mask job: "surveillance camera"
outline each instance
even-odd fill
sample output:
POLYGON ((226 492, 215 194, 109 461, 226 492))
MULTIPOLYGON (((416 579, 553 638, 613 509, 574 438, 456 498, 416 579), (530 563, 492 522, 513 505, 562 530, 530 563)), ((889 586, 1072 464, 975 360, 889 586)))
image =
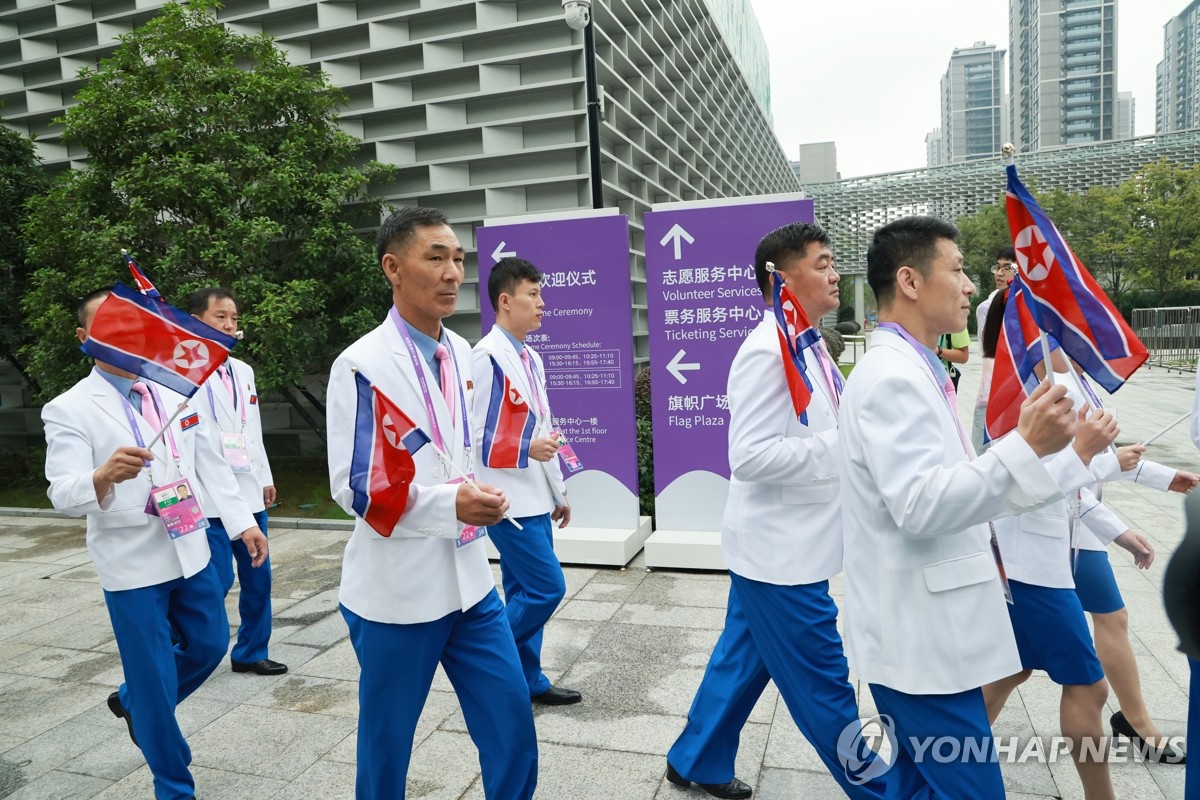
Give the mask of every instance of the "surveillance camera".
POLYGON ((591 0, 562 0, 563 9, 566 23, 572 29, 577 30, 581 30, 585 28, 590 20, 591 16, 591 0))

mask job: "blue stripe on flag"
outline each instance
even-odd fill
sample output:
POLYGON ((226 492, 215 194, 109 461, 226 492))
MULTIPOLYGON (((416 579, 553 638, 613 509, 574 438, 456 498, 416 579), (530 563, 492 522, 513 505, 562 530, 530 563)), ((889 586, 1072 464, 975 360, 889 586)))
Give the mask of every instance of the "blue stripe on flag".
POLYGON ((353 494, 352 508, 360 518, 365 519, 370 503, 370 480, 372 453, 375 438, 374 393, 370 381, 363 376, 361 372, 355 372, 357 396, 357 405, 349 484, 353 494))

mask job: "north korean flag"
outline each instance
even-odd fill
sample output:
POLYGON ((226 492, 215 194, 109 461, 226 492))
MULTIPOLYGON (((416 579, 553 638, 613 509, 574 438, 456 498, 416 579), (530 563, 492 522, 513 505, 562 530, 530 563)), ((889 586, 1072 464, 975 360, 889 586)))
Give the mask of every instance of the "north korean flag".
POLYGON ((528 466, 529 449, 536 420, 531 408, 492 356, 493 379, 483 437, 483 464, 491 468, 524 468, 528 466))
POLYGON ((1020 274, 1025 283, 1027 305, 1037 326, 1052 336, 1081 368, 1109 392, 1115 392, 1148 357, 1148 352, 1102 289, 1068 245, 1032 195, 1019 179, 1015 165, 1010 163, 1007 168, 1006 210, 1020 274))
MULTIPOLYGON (((1039 330, 1026 303, 1027 289, 1019 275, 1011 282, 1001 330, 997 344, 985 419, 985 440, 990 442, 1006 434, 1017 427, 1022 403, 1037 387, 1039 380, 1034 369, 1043 359, 1039 330)), ((1051 341, 1051 348, 1057 348, 1057 344, 1051 341)))
POLYGON ((157 289, 132 258, 127 251, 122 250, 122 254, 132 275, 133 281, 140 293, 149 297, 156 298, 160 298, 161 296, 157 289))
POLYGON ((808 375, 803 350, 816 344, 820 338, 820 333, 813 327, 799 301, 791 290, 787 288, 778 270, 772 273, 773 307, 785 375, 795 415, 804 425, 808 423, 806 410, 812 395, 812 384, 808 375))
POLYGON ((157 298, 140 294, 118 282, 96 311, 87 338, 80 348, 84 353, 98 360, 165 386, 190 398, 203 383, 227 358, 236 340, 157 298))
POLYGON ((415 475, 414 453, 430 441, 429 437, 401 410, 360 372, 356 372, 357 406, 352 458, 349 484, 353 494, 352 508, 371 528, 384 537, 390 537, 407 506, 410 486, 415 475))

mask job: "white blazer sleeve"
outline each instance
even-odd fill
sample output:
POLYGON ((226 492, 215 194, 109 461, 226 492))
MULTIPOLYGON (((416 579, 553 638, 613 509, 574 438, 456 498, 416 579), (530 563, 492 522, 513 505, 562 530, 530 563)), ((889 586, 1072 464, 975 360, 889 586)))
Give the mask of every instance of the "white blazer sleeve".
MULTIPOLYGON (((1015 432, 995 442, 984 454, 973 460, 946 465, 946 448, 960 445, 946 440, 943 427, 945 410, 928 404, 928 389, 914 382, 925 377, 890 375, 873 385, 870 399, 862 405, 858 426, 862 440, 874 444, 866 452, 866 464, 897 527, 911 537, 928 537, 959 534, 968 526, 985 523, 995 518, 1032 511, 1064 495, 1032 448, 1015 432)), ((1089 473, 1082 483, 1092 479, 1089 473)))
MULTIPOLYGON (((265 449, 261 417, 261 397, 258 401, 253 407, 254 429, 249 445, 252 449, 252 459, 257 468, 254 475, 258 479, 261 489, 275 484, 265 449)), ((250 395, 257 398, 258 394, 255 372, 246 364, 245 368, 249 373, 250 395)), ((248 396, 244 401, 249 402, 250 398, 248 396)))
POLYGON ((472 350, 471 355, 472 375, 475 387, 471 421, 472 435, 472 445, 482 464, 482 442, 494 377, 490 359, 492 354, 487 349, 485 343, 481 341, 472 350))
MULTIPOLYGON (((556 504, 566 499, 566 487, 561 465, 561 459, 557 456, 542 464, 553 488, 556 504)), ((547 425, 554 419, 553 412, 548 395, 548 386, 545 386, 546 376, 544 365, 540 353, 530 350, 536 361, 538 374, 542 376, 548 418, 547 425)))
MULTIPOLYGON (((357 516, 353 508, 353 493, 349 485, 357 407, 357 391, 351 362, 343 356, 334 363, 327 389, 327 404, 328 462, 332 498, 346 513, 357 516)), ((457 485, 447 484, 424 486, 414 481, 408 488, 408 502, 390 538, 458 537, 464 527, 456 518, 457 485)))
POLYGON ((54 508, 67 516, 79 517, 111 508, 116 494, 111 488, 104 498, 97 498, 93 481, 94 468, 89 468, 93 463, 93 448, 74 418, 60 405, 53 402, 44 407, 42 411, 47 447, 45 473, 49 485, 47 494, 54 508))
POLYGON ((763 349, 745 350, 745 357, 737 360, 731 368, 728 383, 730 412, 729 459, 732 475, 742 482, 773 484, 783 486, 806 486, 836 478, 838 470, 836 449, 838 434, 836 429, 817 432, 808 437, 787 436, 788 421, 796 417, 787 391, 764 386, 763 376, 780 374, 779 354, 763 349))
POLYGON ((1084 487, 1096 483, 1096 477, 1094 472, 1084 465, 1073 447, 1068 446, 1045 461, 1047 469, 1065 495, 1070 495, 1084 487))
POLYGON ((213 415, 204 413, 196 404, 193 408, 199 415, 201 420, 196 434, 194 456, 196 473, 207 493, 206 499, 215 505, 215 516, 219 516, 231 539, 237 539, 246 530, 257 527, 257 523, 242 497, 234 474, 223 454, 219 427, 213 415))
POLYGON ((1129 528, 1113 511, 1096 498, 1090 490, 1084 489, 1081 493, 1080 522, 1105 545, 1109 544, 1129 528))
POLYGON ((1174 468, 1152 461, 1143 459, 1134 469, 1120 474, 1123 479, 1131 480, 1139 484, 1165 492, 1169 490, 1177 472, 1174 468))

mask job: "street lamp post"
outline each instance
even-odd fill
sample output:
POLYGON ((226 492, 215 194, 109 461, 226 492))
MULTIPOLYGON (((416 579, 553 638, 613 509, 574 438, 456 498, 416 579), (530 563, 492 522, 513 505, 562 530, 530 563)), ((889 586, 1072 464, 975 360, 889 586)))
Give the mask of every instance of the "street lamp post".
POLYGON ((600 104, 595 52, 594 23, 591 12, 591 0, 562 0, 566 23, 571 29, 584 31, 584 50, 589 164, 592 203, 592 207, 598 209, 604 206, 603 198, 600 159, 600 104))

